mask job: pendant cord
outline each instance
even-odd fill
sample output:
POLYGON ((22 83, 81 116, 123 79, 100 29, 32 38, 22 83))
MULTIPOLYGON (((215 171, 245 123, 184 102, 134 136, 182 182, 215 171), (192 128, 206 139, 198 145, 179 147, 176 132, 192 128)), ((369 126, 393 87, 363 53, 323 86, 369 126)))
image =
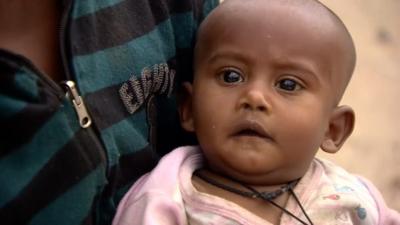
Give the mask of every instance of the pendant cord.
MULTIPOLYGON (((302 220, 298 217, 283 207, 279 205, 273 201, 269 199, 263 198, 262 194, 258 191, 252 187, 244 184, 242 184, 243 186, 247 188, 253 192, 258 194, 262 199, 267 201, 276 207, 280 209, 287 214, 291 216, 297 220, 301 223, 305 225, 307 225, 307 223, 302 220)), ((311 220, 305 211, 305 210, 301 203, 292 189, 291 187, 289 190, 290 195, 291 194, 292 194, 297 204, 298 204, 306 218, 310 224, 310 225, 314 225, 313 224, 311 220)))
POLYGON ((289 192, 293 197, 308 221, 310 225, 313 225, 313 223, 307 214, 304 208, 296 195, 293 190, 294 186, 298 183, 299 179, 294 180, 289 182, 285 185, 274 191, 270 192, 259 192, 254 188, 248 185, 242 183, 238 181, 234 181, 239 184, 250 191, 250 192, 245 191, 234 188, 216 181, 198 172, 198 170, 194 172, 194 176, 195 175, 208 183, 220 188, 228 191, 245 197, 254 198, 259 198, 268 202, 273 205, 300 222, 305 225, 308 224, 302 220, 298 217, 283 207, 274 202, 273 199, 274 199, 286 192, 289 192))
POLYGON ((297 196, 293 190, 293 189, 288 190, 290 191, 290 192, 293 196, 296 201, 301 209, 303 213, 307 219, 309 221, 310 225, 313 225, 313 223, 306 212, 303 206, 299 200, 297 196))

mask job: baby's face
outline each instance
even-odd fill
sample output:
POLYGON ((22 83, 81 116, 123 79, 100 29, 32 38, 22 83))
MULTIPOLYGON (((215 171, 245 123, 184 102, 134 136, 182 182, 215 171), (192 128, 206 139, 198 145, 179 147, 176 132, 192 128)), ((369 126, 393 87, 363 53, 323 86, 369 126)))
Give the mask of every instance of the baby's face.
POLYGON ((193 127, 210 167, 215 170, 242 181, 255 184, 277 184, 301 177, 305 172, 324 138, 332 111, 335 107, 339 88, 335 76, 345 68, 337 57, 342 50, 335 40, 335 33, 323 24, 312 22, 317 18, 295 11, 288 13, 287 8, 280 7, 263 9, 249 7, 229 14, 205 28, 206 35, 200 39, 196 49, 195 73, 192 92, 192 114, 194 123, 193 127))

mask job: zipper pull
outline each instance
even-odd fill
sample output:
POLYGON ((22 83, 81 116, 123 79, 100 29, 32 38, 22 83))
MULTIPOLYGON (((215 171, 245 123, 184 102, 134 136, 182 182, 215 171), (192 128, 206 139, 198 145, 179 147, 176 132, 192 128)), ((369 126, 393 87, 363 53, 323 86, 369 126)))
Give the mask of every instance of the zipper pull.
POLYGON ((77 113, 80 125, 82 128, 86 128, 90 126, 92 121, 88 113, 82 98, 79 94, 75 84, 73 81, 66 81, 62 83, 67 90, 67 96, 72 102, 77 113))

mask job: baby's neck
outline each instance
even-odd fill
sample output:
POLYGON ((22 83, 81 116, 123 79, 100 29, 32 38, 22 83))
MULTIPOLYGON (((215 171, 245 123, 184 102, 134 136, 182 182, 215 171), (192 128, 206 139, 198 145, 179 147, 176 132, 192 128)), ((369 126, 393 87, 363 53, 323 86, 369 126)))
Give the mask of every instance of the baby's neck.
MULTIPOLYGON (((279 224, 280 219, 283 211, 281 210, 267 201, 256 197, 246 197, 245 194, 235 193, 233 191, 227 190, 226 186, 241 192, 250 194, 254 192, 244 187, 248 186, 259 192, 273 192, 279 189, 286 184, 268 185, 255 185, 241 184, 240 182, 230 179, 208 170, 203 169, 196 172, 192 178, 192 182, 194 186, 198 191, 220 197, 235 203, 246 209, 256 215, 268 221, 273 224, 279 224)), ((288 191, 273 199, 275 203, 283 207, 285 207, 289 197, 288 191)))

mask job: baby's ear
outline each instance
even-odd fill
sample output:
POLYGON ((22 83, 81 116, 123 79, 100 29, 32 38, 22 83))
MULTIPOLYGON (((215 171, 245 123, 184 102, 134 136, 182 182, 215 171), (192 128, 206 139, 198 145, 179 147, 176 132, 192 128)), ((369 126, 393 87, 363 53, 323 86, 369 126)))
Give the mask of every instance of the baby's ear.
POLYGON ((181 126, 187 131, 190 132, 194 132, 194 126, 192 110, 192 84, 188 82, 184 82, 183 85, 181 96, 179 103, 179 113, 181 126))
POLYGON ((332 114, 329 122, 329 126, 325 134, 325 137, 321 145, 321 149, 328 153, 335 153, 340 150, 340 149, 348 137, 349 137, 353 130, 355 122, 355 116, 354 112, 352 108, 348 106, 340 106, 335 108, 332 114))

